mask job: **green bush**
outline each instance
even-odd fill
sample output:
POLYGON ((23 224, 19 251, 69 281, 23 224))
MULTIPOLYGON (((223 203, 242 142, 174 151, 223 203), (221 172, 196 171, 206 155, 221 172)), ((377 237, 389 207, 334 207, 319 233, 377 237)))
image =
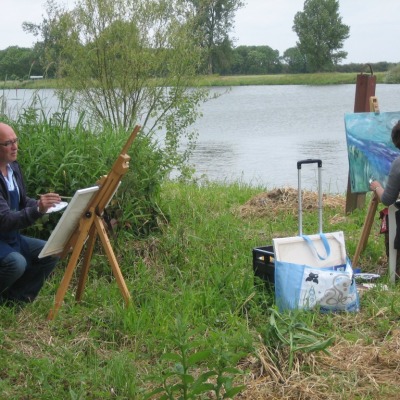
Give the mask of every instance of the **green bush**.
MULTIPOLYGON (((53 190, 63 196, 72 196, 77 189, 93 186, 103 176, 109 173, 132 132, 104 128, 92 131, 85 123, 83 116, 74 124, 70 123, 71 115, 65 111, 57 112, 49 117, 45 116, 42 111, 33 104, 22 112, 16 121, 5 121, 14 127, 20 140, 18 160, 22 166, 29 196, 33 197, 53 190)), ((116 227, 137 236, 143 236, 157 228, 161 211, 157 202, 161 183, 171 170, 174 159, 160 148, 153 136, 140 131, 127 153, 131 157, 129 170, 124 176, 118 191, 107 209, 107 216, 114 219, 116 227)), ((39 220, 37 224, 29 229, 29 233, 46 239, 60 217, 51 214, 39 220)))
POLYGON ((385 78, 385 83, 396 84, 400 83, 400 64, 397 64, 388 71, 385 78))

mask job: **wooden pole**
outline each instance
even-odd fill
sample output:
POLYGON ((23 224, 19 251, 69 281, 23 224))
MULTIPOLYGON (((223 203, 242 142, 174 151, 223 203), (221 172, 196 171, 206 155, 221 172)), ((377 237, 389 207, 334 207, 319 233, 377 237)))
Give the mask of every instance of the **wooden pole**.
MULTIPOLYGON (((355 99, 354 110, 355 113, 360 112, 369 112, 375 110, 371 110, 370 98, 375 96, 376 80, 376 76, 374 76, 370 65, 371 75, 361 74, 357 75, 355 99)), ((346 196, 346 214, 350 213, 358 208, 363 208, 365 204, 365 194, 357 193, 352 193, 351 188, 350 175, 348 175, 348 180, 346 196)))

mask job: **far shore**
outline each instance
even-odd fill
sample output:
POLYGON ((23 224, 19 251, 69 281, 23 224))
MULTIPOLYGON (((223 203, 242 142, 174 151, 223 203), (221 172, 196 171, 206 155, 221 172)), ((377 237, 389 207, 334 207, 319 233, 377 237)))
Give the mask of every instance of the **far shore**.
MULTIPOLYGON (((355 73, 335 73, 293 74, 256 75, 245 75, 223 76, 217 75, 203 76, 199 76, 194 85, 204 87, 231 86, 269 85, 323 85, 346 84, 355 84, 359 74, 363 74, 365 72, 355 73)), ((55 79, 33 79, 27 80, 3 81, 0 86, 3 90, 8 89, 56 89, 62 87, 62 81, 55 79)), ((385 82, 386 71, 375 73, 377 83, 381 84, 385 82)))

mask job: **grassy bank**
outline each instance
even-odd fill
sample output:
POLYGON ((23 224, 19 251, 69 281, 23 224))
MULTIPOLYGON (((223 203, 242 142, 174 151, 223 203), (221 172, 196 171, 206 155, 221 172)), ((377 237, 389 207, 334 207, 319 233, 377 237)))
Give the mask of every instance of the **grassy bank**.
MULTIPOLYGON (((357 73, 316 73, 314 74, 285 74, 263 75, 252 75, 220 76, 216 75, 199 77, 198 85, 202 86, 229 86, 262 85, 321 85, 344 84, 356 84, 357 73)), ((57 88, 61 85, 59 81, 52 79, 45 79, 41 80, 17 81, 4 81, 0 84, 0 88, 7 89, 19 89, 23 88, 30 89, 42 89, 57 88)), ((377 78, 377 83, 383 83, 386 73, 382 72, 374 73, 377 78)))
MULTIPOLYGON (((165 212, 162 232, 145 240, 133 240, 126 231, 111 239, 118 261, 133 299, 133 305, 126 309, 105 256, 100 248, 96 249, 82 303, 76 305, 73 295, 77 282, 76 276, 56 319, 50 322, 45 319, 63 274, 61 266, 35 302, 21 310, 0 308, 0 399, 142 399, 155 387, 164 393, 175 388, 175 393, 166 399, 178 398, 179 389, 205 374, 209 379, 209 386, 199 386, 196 399, 217 398, 219 385, 229 390, 245 385, 237 399, 394 399, 398 394, 398 370, 400 359, 400 335, 398 322, 400 315, 400 288, 389 286, 389 291, 370 290, 361 297, 361 312, 357 314, 322 315, 312 312, 294 313, 273 319, 273 295, 259 282, 255 283, 252 268, 252 248, 272 244, 272 238, 297 235, 298 226, 295 190, 267 190, 239 184, 225 185, 214 184, 204 185, 168 183, 164 186, 161 200, 165 212), (315 345, 330 338, 329 353, 295 351, 303 339, 311 339, 315 345), (292 336, 292 347, 281 341, 277 333, 289 338, 299 324, 309 329, 308 333, 292 336), (289 359, 292 354, 294 363, 289 368, 289 359)), ((324 198, 324 231, 344 230, 348 254, 352 257, 359 240, 367 208, 344 215, 344 196, 324 198)), ((363 271, 384 272, 386 264, 383 237, 379 233, 379 221, 376 217, 367 246, 358 263, 363 271)), ((315 194, 305 194, 304 232, 317 232, 317 210, 313 207, 315 194)))
MULTIPOLYGON (((354 73, 317 73, 313 74, 288 74, 266 75, 251 75, 243 76, 239 75, 235 76, 213 76, 209 77, 205 76, 200 79, 200 84, 204 86, 234 86, 257 85, 321 85, 344 84, 355 84, 358 74, 354 73)), ((375 73, 377 79, 377 83, 383 83, 386 73, 379 73, 375 73)))

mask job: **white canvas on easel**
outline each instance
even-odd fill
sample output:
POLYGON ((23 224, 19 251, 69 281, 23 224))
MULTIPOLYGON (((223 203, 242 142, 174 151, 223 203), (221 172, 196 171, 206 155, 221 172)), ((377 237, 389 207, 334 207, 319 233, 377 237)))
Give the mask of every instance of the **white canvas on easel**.
POLYGON ((86 210, 95 193, 99 190, 99 186, 95 186, 88 188, 77 190, 64 212, 63 214, 38 257, 41 258, 51 255, 60 254, 64 249, 68 240, 77 227, 80 219, 82 215, 86 210))

